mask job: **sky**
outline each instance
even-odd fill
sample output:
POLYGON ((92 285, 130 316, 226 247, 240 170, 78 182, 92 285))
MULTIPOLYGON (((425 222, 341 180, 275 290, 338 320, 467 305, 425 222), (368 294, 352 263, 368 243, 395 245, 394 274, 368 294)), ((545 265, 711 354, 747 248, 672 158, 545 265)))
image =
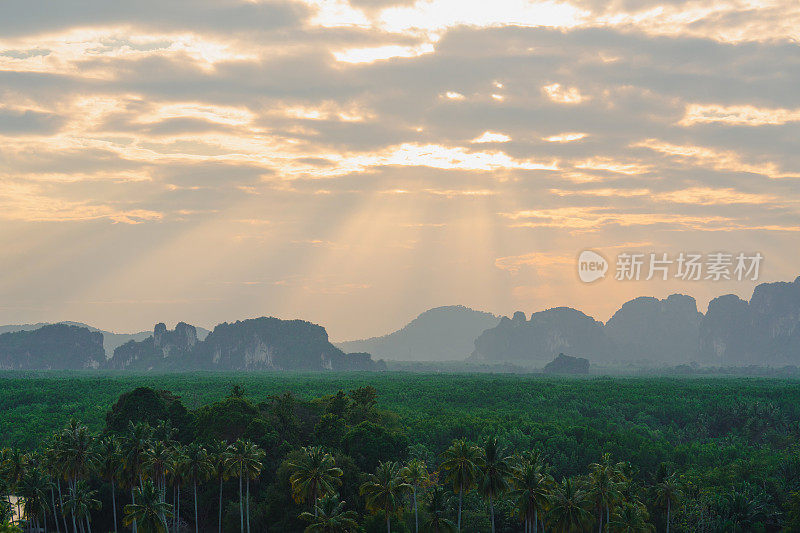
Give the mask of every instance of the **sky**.
POLYGON ((324 325, 334 341, 388 333, 431 306, 461 304, 503 315, 568 305, 605 322, 623 302, 639 295, 691 294, 703 310, 712 297, 731 292, 748 299, 758 281, 794 280, 800 270, 800 4, 795 0, 577 0, 555 1, 388 0, 206 1, 140 2, 4 0, 0 14, 0 324, 73 320, 116 331, 138 331, 182 320, 202 327, 261 315, 305 319, 324 325), (677 256, 682 252, 707 256, 719 252, 763 255, 758 279, 663 279, 615 280, 615 258, 623 252, 677 256), (606 276, 590 284, 578 279, 577 258, 583 250, 595 250, 612 263, 606 276))

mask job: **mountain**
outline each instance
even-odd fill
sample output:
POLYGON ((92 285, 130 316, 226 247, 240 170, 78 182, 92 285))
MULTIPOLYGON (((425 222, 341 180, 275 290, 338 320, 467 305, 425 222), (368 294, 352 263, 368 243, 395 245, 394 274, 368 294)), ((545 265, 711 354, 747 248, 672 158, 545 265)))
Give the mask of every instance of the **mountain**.
POLYGON ((606 334, 601 323, 579 311, 568 307, 558 307, 535 313, 527 321, 524 313, 516 312, 512 318, 503 317, 497 326, 482 333, 475 341, 475 348, 469 360, 479 362, 497 362, 504 361, 538 363, 552 360, 560 353, 585 356, 593 360, 608 360, 614 356, 616 349, 614 344, 606 334))
POLYGON ((478 311, 462 306, 444 306, 425 311, 401 329, 387 335, 365 339, 336 343, 339 348, 349 352, 368 352, 381 359, 407 361, 434 361, 463 360, 473 349, 475 339, 484 331, 494 327, 499 323, 499 318, 489 313, 478 311))
MULTIPOLYGON (((103 334, 103 344, 106 358, 110 358, 113 354, 115 349, 120 346, 131 340, 141 341, 152 335, 152 332, 145 331, 134 333, 117 333, 103 330, 78 322, 65 321, 57 323, 77 326, 86 328, 93 332, 98 332, 103 334)), ((6 325, 0 326, 0 334, 8 332, 26 331, 30 331, 38 329, 51 323, 37 323, 35 324, 6 325)), ((203 328, 197 328, 198 339, 202 340, 208 335, 209 331, 203 328)))
POLYGON ((106 364, 106 368, 145 370, 384 370, 386 363, 373 361, 368 353, 347 354, 329 342, 326 330, 321 326, 300 320, 285 320, 264 317, 255 319, 220 324, 202 341, 198 339, 194 326, 181 322, 171 331, 163 324, 156 324, 153 335, 142 341, 131 341, 117 348, 113 356, 106 364))
POLYGON ((543 372, 549 374, 588 374, 590 366, 590 362, 586 358, 573 357, 560 353, 554 360, 544 366, 543 372))
POLYGON ((87 328, 64 324, 45 325, 32 331, 24 330, 0 334, 0 368, 25 370, 46 369, 69 370, 89 368, 98 368, 105 359, 105 353, 103 347, 103 337, 101 333, 91 331, 87 328))
POLYGON ((733 295, 721 296, 711 301, 700 327, 699 358, 701 362, 720 366, 748 364, 773 365, 797 364, 800 360, 800 276, 792 282, 780 282, 759 284, 755 289, 749 303, 733 295))
POLYGON ((156 324, 151 335, 140 341, 132 340, 118 347, 113 353, 113 357, 108 360, 104 366, 111 369, 121 369, 150 370, 154 368, 176 370, 192 365, 191 358, 191 352, 198 343, 197 331, 195 327, 180 321, 172 331, 167 330, 165 323, 156 324))
POLYGON ((609 338, 617 344, 620 358, 628 360, 648 360, 663 363, 685 363, 695 360, 698 352, 699 330, 703 315, 698 311, 695 299, 687 295, 674 294, 663 300, 651 297, 640 297, 627 302, 618 310, 606 324, 604 329, 609 338))

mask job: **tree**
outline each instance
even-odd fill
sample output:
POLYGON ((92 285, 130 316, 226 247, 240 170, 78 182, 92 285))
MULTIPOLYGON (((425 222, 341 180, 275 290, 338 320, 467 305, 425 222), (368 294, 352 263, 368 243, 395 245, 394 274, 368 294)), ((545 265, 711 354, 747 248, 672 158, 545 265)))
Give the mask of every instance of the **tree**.
POLYGON ((480 456, 480 451, 476 446, 467 443, 463 438, 455 441, 442 455, 443 461, 441 465, 442 469, 446 471, 446 480, 453 484, 453 491, 459 496, 457 529, 460 533, 461 527, 461 520, 463 500, 464 493, 472 488, 476 483, 478 472, 477 462, 480 456))
POLYGON ((667 513, 665 531, 669 533, 670 527, 671 512, 673 505, 677 504, 682 496, 682 491, 679 477, 674 472, 662 478, 660 482, 656 484, 655 490, 656 494, 656 504, 665 508, 667 513))
POLYGON ((387 533, 391 533, 391 516, 399 512, 402 507, 402 501, 404 494, 411 490, 411 486, 404 481, 400 464, 393 462, 383 462, 378 465, 375 474, 370 475, 369 479, 360 488, 360 494, 365 497, 367 509, 374 511, 383 511, 386 517, 387 533))
POLYGON ((223 506, 222 502, 223 492, 223 482, 228 479, 230 473, 228 444, 221 440, 214 440, 208 445, 209 459, 212 469, 213 474, 217 480, 219 492, 218 499, 218 532, 222 533, 222 512, 223 506))
POLYGON ((120 442, 112 433, 98 441, 96 453, 95 470, 101 479, 111 484, 112 490, 112 505, 114 525, 114 533, 118 528, 116 498, 116 480, 121 471, 120 442))
POLYGON ((446 499, 444 487, 439 486, 435 486, 431 491, 425 507, 427 514, 426 527, 436 533, 450 533, 456 529, 456 525, 450 520, 446 518, 446 499))
POLYGON ((146 480, 142 486, 134 489, 135 494, 134 503, 125 506, 124 510, 125 516, 122 522, 126 525, 136 524, 141 533, 167 533, 168 529, 166 518, 172 516, 170 505, 161 501, 159 492, 151 480, 146 480))
POLYGON ((481 495, 488 499, 490 507, 491 529, 492 533, 495 533, 494 506, 494 500, 505 492, 508 488, 508 479, 510 475, 510 468, 508 462, 499 446, 497 437, 490 437, 487 440, 477 461, 478 471, 478 490, 481 495))
POLYGON ((415 520, 415 532, 419 533, 419 525, 418 510, 417 493, 418 489, 429 483, 429 474, 425 462, 419 459, 411 459, 402 472, 403 478, 410 486, 412 490, 412 494, 415 520))
POLYGON ((549 512, 549 522, 552 529, 557 533, 575 533, 586 532, 592 521, 592 514, 586 509, 590 504, 584 491, 577 489, 574 483, 569 479, 564 479, 561 484, 556 485, 552 499, 551 508, 549 512))
POLYGON ((306 533, 354 533, 360 530, 357 520, 358 515, 353 511, 344 511, 345 502, 339 500, 337 494, 330 494, 315 502, 315 513, 304 512, 299 516, 303 520, 309 522, 309 526, 305 530, 306 533))
POLYGON ((614 513, 613 518, 608 525, 608 529, 613 533, 650 533, 655 531, 655 527, 651 524, 647 523, 649 517, 645 509, 638 505, 626 502, 614 513))
MULTIPOLYGON (((136 503, 134 490, 138 483, 140 490, 143 486, 143 467, 145 463, 146 453, 150 446, 150 439, 152 435, 152 429, 149 424, 142 422, 135 423, 129 420, 127 432, 121 443, 121 451, 123 463, 123 472, 131 492, 132 502, 136 503)), ((138 527, 135 520, 132 525, 133 532, 137 533, 138 527)))
POLYGON ((22 497, 25 501, 24 512, 30 523, 36 524, 37 530, 43 522, 46 530, 47 516, 50 512, 50 508, 47 501, 52 487, 52 483, 39 465, 26 470, 18 488, 18 497, 22 497))
POLYGON ((206 480, 211 472, 211 464, 209 460, 207 452, 200 444, 195 442, 187 446, 184 453, 184 473, 186 480, 192 484, 194 500, 194 520, 196 533, 200 532, 199 531, 197 499, 197 484, 206 480))
POLYGON ((534 460, 523 458, 516 467, 511 470, 511 486, 510 495, 518 514, 525 522, 525 528, 526 532, 530 531, 537 532, 540 518, 548 507, 550 490, 554 482, 550 476, 543 474, 541 465, 537 456, 534 460))
POLYGON ((97 490, 91 490, 85 480, 80 480, 75 483, 71 496, 65 503, 67 509, 73 517, 73 520, 77 520, 80 525, 80 530, 84 531, 83 525, 85 520, 88 532, 91 533, 91 519, 90 521, 91 510, 101 509, 101 503, 97 498, 97 490))
POLYGON ((241 531, 245 532, 245 504, 243 488, 243 481, 246 477, 248 483, 247 506, 247 531, 249 532, 249 480, 256 476, 260 473, 262 466, 261 462, 265 453, 251 442, 240 439, 230 446, 229 451, 228 463, 232 471, 237 473, 239 478, 240 512, 240 519, 241 531))
POLYGON ((612 508, 621 498, 620 488, 622 476, 621 469, 623 465, 611 465, 611 454, 604 454, 600 463, 593 463, 590 465, 589 486, 588 496, 592 499, 598 510, 598 532, 602 531, 603 527, 604 519, 607 527, 609 522, 612 508))
POLYGON ((320 447, 303 447, 299 458, 290 462, 288 466, 292 472, 290 479, 292 495, 297 503, 307 502, 315 509, 317 499, 336 491, 335 487, 341 484, 342 470, 336 466, 334 458, 320 447))

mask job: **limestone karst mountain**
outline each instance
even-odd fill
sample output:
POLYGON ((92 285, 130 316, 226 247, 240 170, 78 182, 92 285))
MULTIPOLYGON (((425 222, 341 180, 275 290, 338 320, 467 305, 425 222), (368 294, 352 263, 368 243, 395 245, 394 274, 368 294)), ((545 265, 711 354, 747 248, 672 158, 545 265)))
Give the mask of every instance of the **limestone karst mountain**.
POLYGON ((29 370, 44 369, 61 370, 73 370, 99 367, 105 359, 102 334, 83 327, 65 324, 53 324, 29 331, 24 330, 0 334, 0 369, 29 370))
POLYGON ((385 368, 384 363, 373 361, 368 353, 346 354, 329 342, 326 330, 321 326, 300 320, 285 320, 263 317, 229 323, 218 324, 203 342, 198 340, 195 327, 182 322, 173 330, 168 330, 163 323, 157 324, 152 335, 143 341, 131 341, 119 347, 104 367, 112 369, 157 370, 380 370, 385 368))

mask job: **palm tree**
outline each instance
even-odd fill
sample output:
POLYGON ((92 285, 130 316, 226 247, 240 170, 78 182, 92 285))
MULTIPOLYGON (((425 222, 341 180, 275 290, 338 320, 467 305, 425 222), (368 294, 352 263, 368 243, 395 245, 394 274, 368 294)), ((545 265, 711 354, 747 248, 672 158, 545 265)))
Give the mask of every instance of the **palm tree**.
POLYGON ((495 533, 494 508, 494 500, 508 489, 508 479, 510 475, 510 468, 508 462, 499 446, 497 437, 490 437, 487 440, 478 459, 477 464, 479 473, 478 484, 478 489, 482 496, 488 499, 490 507, 491 529, 492 533, 495 533))
POLYGON ((149 473, 159 493, 161 502, 166 500, 166 475, 173 453, 173 447, 165 441, 159 439, 152 442, 149 448, 145 449, 144 466, 149 473))
POLYGON ((118 528, 116 501, 116 480, 121 470, 120 444, 118 439, 113 435, 109 435, 102 438, 98 443, 96 456, 95 469, 100 478, 107 482, 111 483, 112 491, 112 504, 114 523, 114 533, 118 528))
POLYGON ((578 533, 587 531, 593 519, 592 515, 587 509, 589 502, 585 492, 576 488, 571 479, 564 479, 561 484, 556 485, 549 513, 549 522, 556 533, 578 533))
POLYGON ((427 528, 431 530, 435 533, 450 533, 456 529, 455 524, 450 520, 446 518, 446 510, 445 491, 443 487, 439 486, 435 486, 431 492, 428 500, 426 504, 426 509, 428 517, 426 524, 427 528))
POLYGON ((403 477, 407 483, 411 486, 412 492, 415 521, 415 533, 419 532, 417 493, 417 489, 430 482, 430 477, 424 461, 417 459, 411 459, 402 472, 403 477))
POLYGON ((665 507, 667 511, 666 520, 666 533, 669 533, 670 528, 671 510, 673 504, 677 504, 682 497, 682 492, 680 479, 674 472, 664 477, 655 487, 656 495, 656 504, 665 507))
MULTIPOLYGON (((149 424, 140 422, 135 424, 129 420, 128 430, 122 442, 122 448, 121 450, 125 475, 131 491, 132 502, 135 503, 135 488, 138 484, 140 490, 143 486, 143 467, 145 463, 146 452, 150 447, 150 439, 152 435, 152 429, 149 424)), ((138 525, 134 519, 132 527, 134 533, 138 532, 138 525)))
POLYGON ((526 533, 530 532, 537 533, 540 517, 547 508, 549 501, 550 489, 554 482, 550 476, 542 473, 542 467, 537 458, 533 460, 523 459, 511 472, 511 488, 510 495, 520 516, 524 519, 526 533))
POLYGON ((207 451, 200 444, 195 442, 186 447, 185 454, 184 471, 187 481, 191 482, 193 487, 194 503, 194 512, 195 532, 199 533, 197 498, 197 484, 206 480, 211 472, 211 464, 208 458, 207 451))
MULTIPOLYGON (((3 477, 6 481, 6 488, 8 495, 9 506, 11 506, 11 494, 15 493, 19 484, 23 479, 26 467, 27 458, 19 449, 6 449, 4 453, 3 463, 3 477)), ((21 516, 20 507, 20 501, 18 497, 16 501, 17 512, 17 516, 21 516)))
POLYGON ((306 447, 302 448, 300 457, 287 465, 292 471, 290 478, 291 489, 294 498, 297 503, 307 502, 316 510, 316 503, 317 499, 336 491, 335 487, 341 484, 342 469, 336 467, 334 458, 320 447, 306 447))
POLYGON ((173 487, 173 503, 172 510, 174 531, 178 531, 180 519, 180 489, 185 479, 185 448, 177 444, 174 448, 167 466, 167 472, 171 479, 173 487))
POLYGON ((598 510, 598 532, 602 532, 605 515, 605 522, 607 527, 610 520, 611 513, 611 509, 621 498, 620 487, 623 476, 621 472, 622 464, 612 465, 610 454, 604 454, 600 463, 594 463, 590 465, 589 483, 590 487, 588 495, 593 501, 598 510))
POLYGON ((228 444, 221 440, 215 440, 208 445, 209 457, 213 473, 216 478, 219 487, 218 506, 218 532, 222 532, 221 524, 222 522, 222 508, 223 484, 228 478, 230 471, 228 463, 229 457, 228 444))
POLYGON ((77 520, 80 525, 80 530, 84 532, 84 520, 86 524, 88 533, 91 533, 91 519, 90 521, 91 510, 101 509, 101 502, 96 499, 97 494, 97 490, 91 490, 85 480, 80 480, 75 483, 72 494, 65 504, 67 508, 73 517, 73 521, 77 520))
POLYGON ((134 488, 135 502, 125 506, 124 510, 125 514, 123 521, 124 525, 129 525, 136 524, 142 533, 167 533, 168 529, 166 518, 171 516, 170 504, 162 501, 159 492, 154 485, 151 480, 147 480, 142 487, 134 488))
MULTIPOLYGON (((79 423, 76 419, 71 419, 67 426, 62 432, 59 461, 63 464, 65 476, 69 484, 73 505, 69 506, 74 530, 76 530, 76 520, 81 518, 75 516, 77 511, 84 511, 88 512, 89 508, 83 503, 89 504, 85 500, 84 495, 78 496, 77 491, 77 483, 88 474, 95 459, 94 438, 89 432, 87 427, 79 423), (83 504, 76 507, 78 503, 83 504)), ((88 491, 86 485, 83 490, 88 491)))
POLYGON ((452 483, 454 492, 459 495, 458 518, 457 526, 459 533, 461 529, 461 519, 463 499, 464 493, 472 488, 475 484, 477 479, 478 471, 476 463, 479 459, 480 455, 480 450, 476 447, 468 443, 464 439, 460 439, 453 442, 453 444, 442 454, 443 460, 441 467, 447 472, 446 479, 452 483))
POLYGON ((25 502, 24 512, 30 523, 34 524, 37 530, 40 529, 40 519, 44 526, 45 532, 47 529, 47 516, 50 510, 47 500, 52 487, 52 483, 44 472, 40 466, 27 469, 18 487, 18 497, 23 497, 25 502))
POLYGON ((404 494, 411 490, 411 486, 404 481, 400 464, 393 462, 381 462, 376 469, 375 474, 370 475, 369 480, 360 486, 360 494, 365 496, 367 510, 382 511, 386 514, 387 533, 391 533, 391 518, 392 514, 398 513, 402 507, 402 499, 404 494))
POLYGON ((337 494, 330 494, 317 501, 314 513, 304 512, 300 515, 300 519, 309 522, 309 526, 305 529, 305 533, 354 533, 360 530, 357 521, 358 515, 353 511, 344 511, 345 502, 339 500, 337 494))
POLYGON ((613 533, 650 533, 655 531, 655 527, 651 524, 647 523, 649 517, 645 509, 638 505, 626 503, 614 514, 613 518, 608 525, 608 529, 613 533))
POLYGON ((253 443, 251 441, 239 439, 229 449, 229 455, 228 460, 231 470, 238 473, 239 479, 240 507, 240 517, 241 531, 245 532, 245 524, 244 520, 245 510, 245 503, 242 487, 243 479, 247 479, 247 498, 246 503, 247 525, 246 531, 249 533, 250 529, 249 496, 249 480, 255 478, 259 475, 262 468, 262 461, 265 453, 253 443))

